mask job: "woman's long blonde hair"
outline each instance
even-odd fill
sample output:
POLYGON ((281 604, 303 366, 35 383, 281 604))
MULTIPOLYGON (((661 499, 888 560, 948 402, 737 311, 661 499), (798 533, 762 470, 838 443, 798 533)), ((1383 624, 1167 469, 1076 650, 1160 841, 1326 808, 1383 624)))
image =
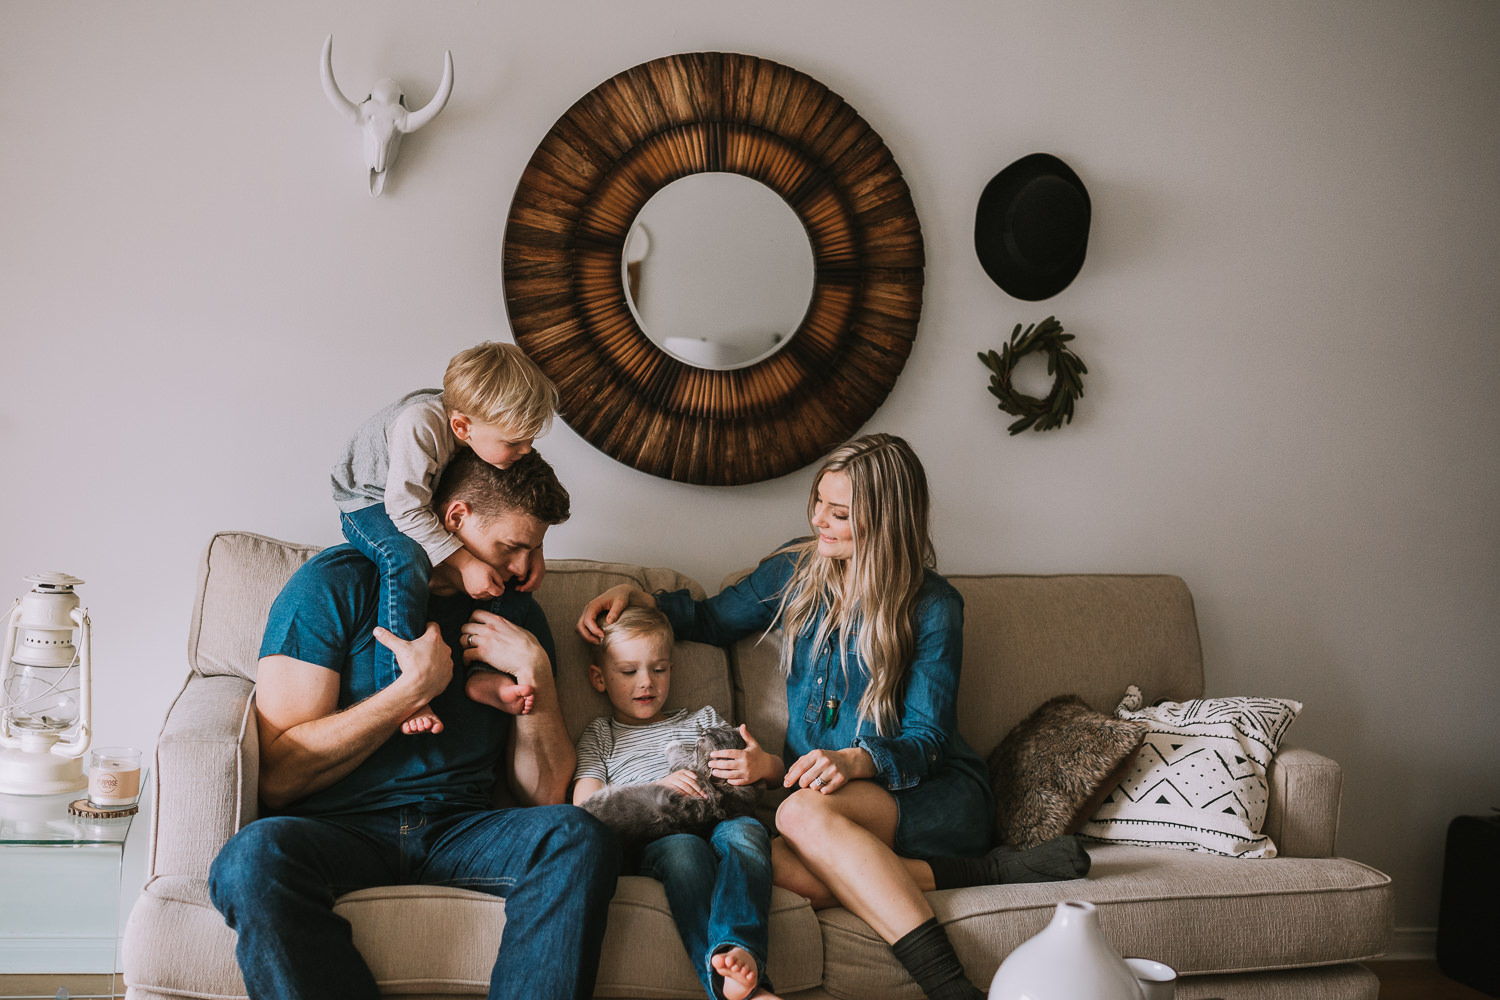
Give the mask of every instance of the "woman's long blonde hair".
MULTIPOLYGON (((892 435, 874 434, 854 439, 833 452, 820 468, 809 498, 808 516, 811 521, 824 474, 842 471, 851 484, 850 520, 853 536, 852 565, 818 555, 815 539, 789 546, 795 554, 795 568, 783 594, 776 622, 784 629, 780 663, 783 673, 790 673, 795 639, 822 610, 827 610, 812 640, 816 650, 837 630, 844 635, 858 627, 855 668, 869 675, 870 682, 857 707, 860 720, 873 720, 878 733, 888 734, 897 728, 907 672, 915 652, 914 610, 926 569, 936 566, 929 528, 929 494, 924 468, 906 440, 892 435)), ((841 660, 846 677, 849 669, 840 644, 841 660)))

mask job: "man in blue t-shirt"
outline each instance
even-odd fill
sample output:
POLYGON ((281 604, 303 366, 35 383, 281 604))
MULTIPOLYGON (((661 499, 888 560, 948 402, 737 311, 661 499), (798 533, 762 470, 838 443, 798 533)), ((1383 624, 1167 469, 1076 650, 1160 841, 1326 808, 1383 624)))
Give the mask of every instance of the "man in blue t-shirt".
MULTIPOLYGON (((246 826, 226 844, 210 869, 210 897, 238 936, 236 955, 251 998, 377 998, 377 983, 332 905, 344 893, 374 885, 431 884, 469 888, 506 898, 506 923, 491 977, 490 998, 591 998, 618 859, 614 839, 591 815, 564 803, 575 760, 553 683, 553 641, 542 611, 530 595, 511 590, 488 599, 470 597, 448 566, 434 567, 427 632, 411 642, 376 627, 379 580, 375 565, 347 544, 320 552, 294 574, 272 606, 259 660, 256 699, 260 751, 259 794, 269 815, 246 826), (508 673, 535 692, 530 712, 514 716, 465 695, 465 672, 487 667, 508 673), (376 642, 393 650, 401 672, 393 684, 376 687, 376 642), (402 722, 429 701, 441 725, 425 733, 401 734, 402 722), (529 808, 494 809, 491 802, 500 761, 511 792, 529 808)), ((549 527, 569 517, 569 499, 549 465, 534 452, 501 472, 466 451, 447 466, 432 502, 444 525, 473 553, 507 577, 524 579, 549 527)))

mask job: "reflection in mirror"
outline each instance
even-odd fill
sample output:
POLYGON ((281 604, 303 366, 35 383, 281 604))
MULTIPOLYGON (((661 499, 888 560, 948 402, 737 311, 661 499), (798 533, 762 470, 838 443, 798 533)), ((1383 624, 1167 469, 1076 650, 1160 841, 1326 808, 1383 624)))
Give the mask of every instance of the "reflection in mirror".
POLYGON ((814 284, 813 252, 807 233, 796 213, 774 190, 751 178, 733 173, 707 172, 682 177, 658 191, 638 213, 625 244, 621 270, 628 302, 641 328, 653 342, 678 359, 700 368, 724 370, 748 366, 774 353, 801 324, 811 300, 814 284))

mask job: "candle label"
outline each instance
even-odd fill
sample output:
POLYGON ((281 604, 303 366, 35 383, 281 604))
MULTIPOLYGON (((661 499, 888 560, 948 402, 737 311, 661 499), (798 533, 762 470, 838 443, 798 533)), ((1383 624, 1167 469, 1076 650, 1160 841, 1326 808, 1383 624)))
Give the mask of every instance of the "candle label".
POLYGON ((91 770, 89 776, 89 803, 98 806, 133 806, 139 797, 140 785, 140 766, 120 762, 104 761, 96 764, 91 770))

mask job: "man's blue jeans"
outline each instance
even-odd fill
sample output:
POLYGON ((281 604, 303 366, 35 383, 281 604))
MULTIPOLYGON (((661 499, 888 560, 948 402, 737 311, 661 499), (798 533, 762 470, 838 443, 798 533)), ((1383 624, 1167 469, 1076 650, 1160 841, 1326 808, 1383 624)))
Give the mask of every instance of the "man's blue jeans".
POLYGON ((370 970, 353 945, 350 925, 331 910, 337 897, 363 887, 415 884, 468 888, 505 898, 506 920, 490 982, 489 1000, 585 1000, 592 996, 609 903, 615 889, 620 850, 611 832, 582 810, 568 805, 480 811, 428 803, 370 813, 317 818, 271 817, 254 821, 229 840, 212 865, 209 884, 211 900, 238 935, 236 956, 252 1000, 325 1000, 332 997, 378 1000, 378 989, 370 970))
MULTIPOLYGON (((376 564, 379 574, 379 599, 377 607, 377 624, 403 639, 412 640, 421 636, 426 629, 430 579, 433 567, 421 544, 403 533, 394 525, 383 504, 378 503, 353 512, 342 513, 340 519, 344 537, 358 550, 376 564)), ((375 675, 379 690, 389 686, 397 677, 399 668, 390 649, 381 644, 375 651, 375 675)))
POLYGON ((752 956, 760 970, 760 984, 770 990, 765 974, 772 875, 770 844, 766 829, 752 817, 740 817, 719 822, 708 839, 689 834, 675 834, 656 840, 645 846, 639 873, 661 881, 684 947, 709 995, 722 1000, 723 977, 714 971, 710 962, 712 955, 738 945, 752 956))

